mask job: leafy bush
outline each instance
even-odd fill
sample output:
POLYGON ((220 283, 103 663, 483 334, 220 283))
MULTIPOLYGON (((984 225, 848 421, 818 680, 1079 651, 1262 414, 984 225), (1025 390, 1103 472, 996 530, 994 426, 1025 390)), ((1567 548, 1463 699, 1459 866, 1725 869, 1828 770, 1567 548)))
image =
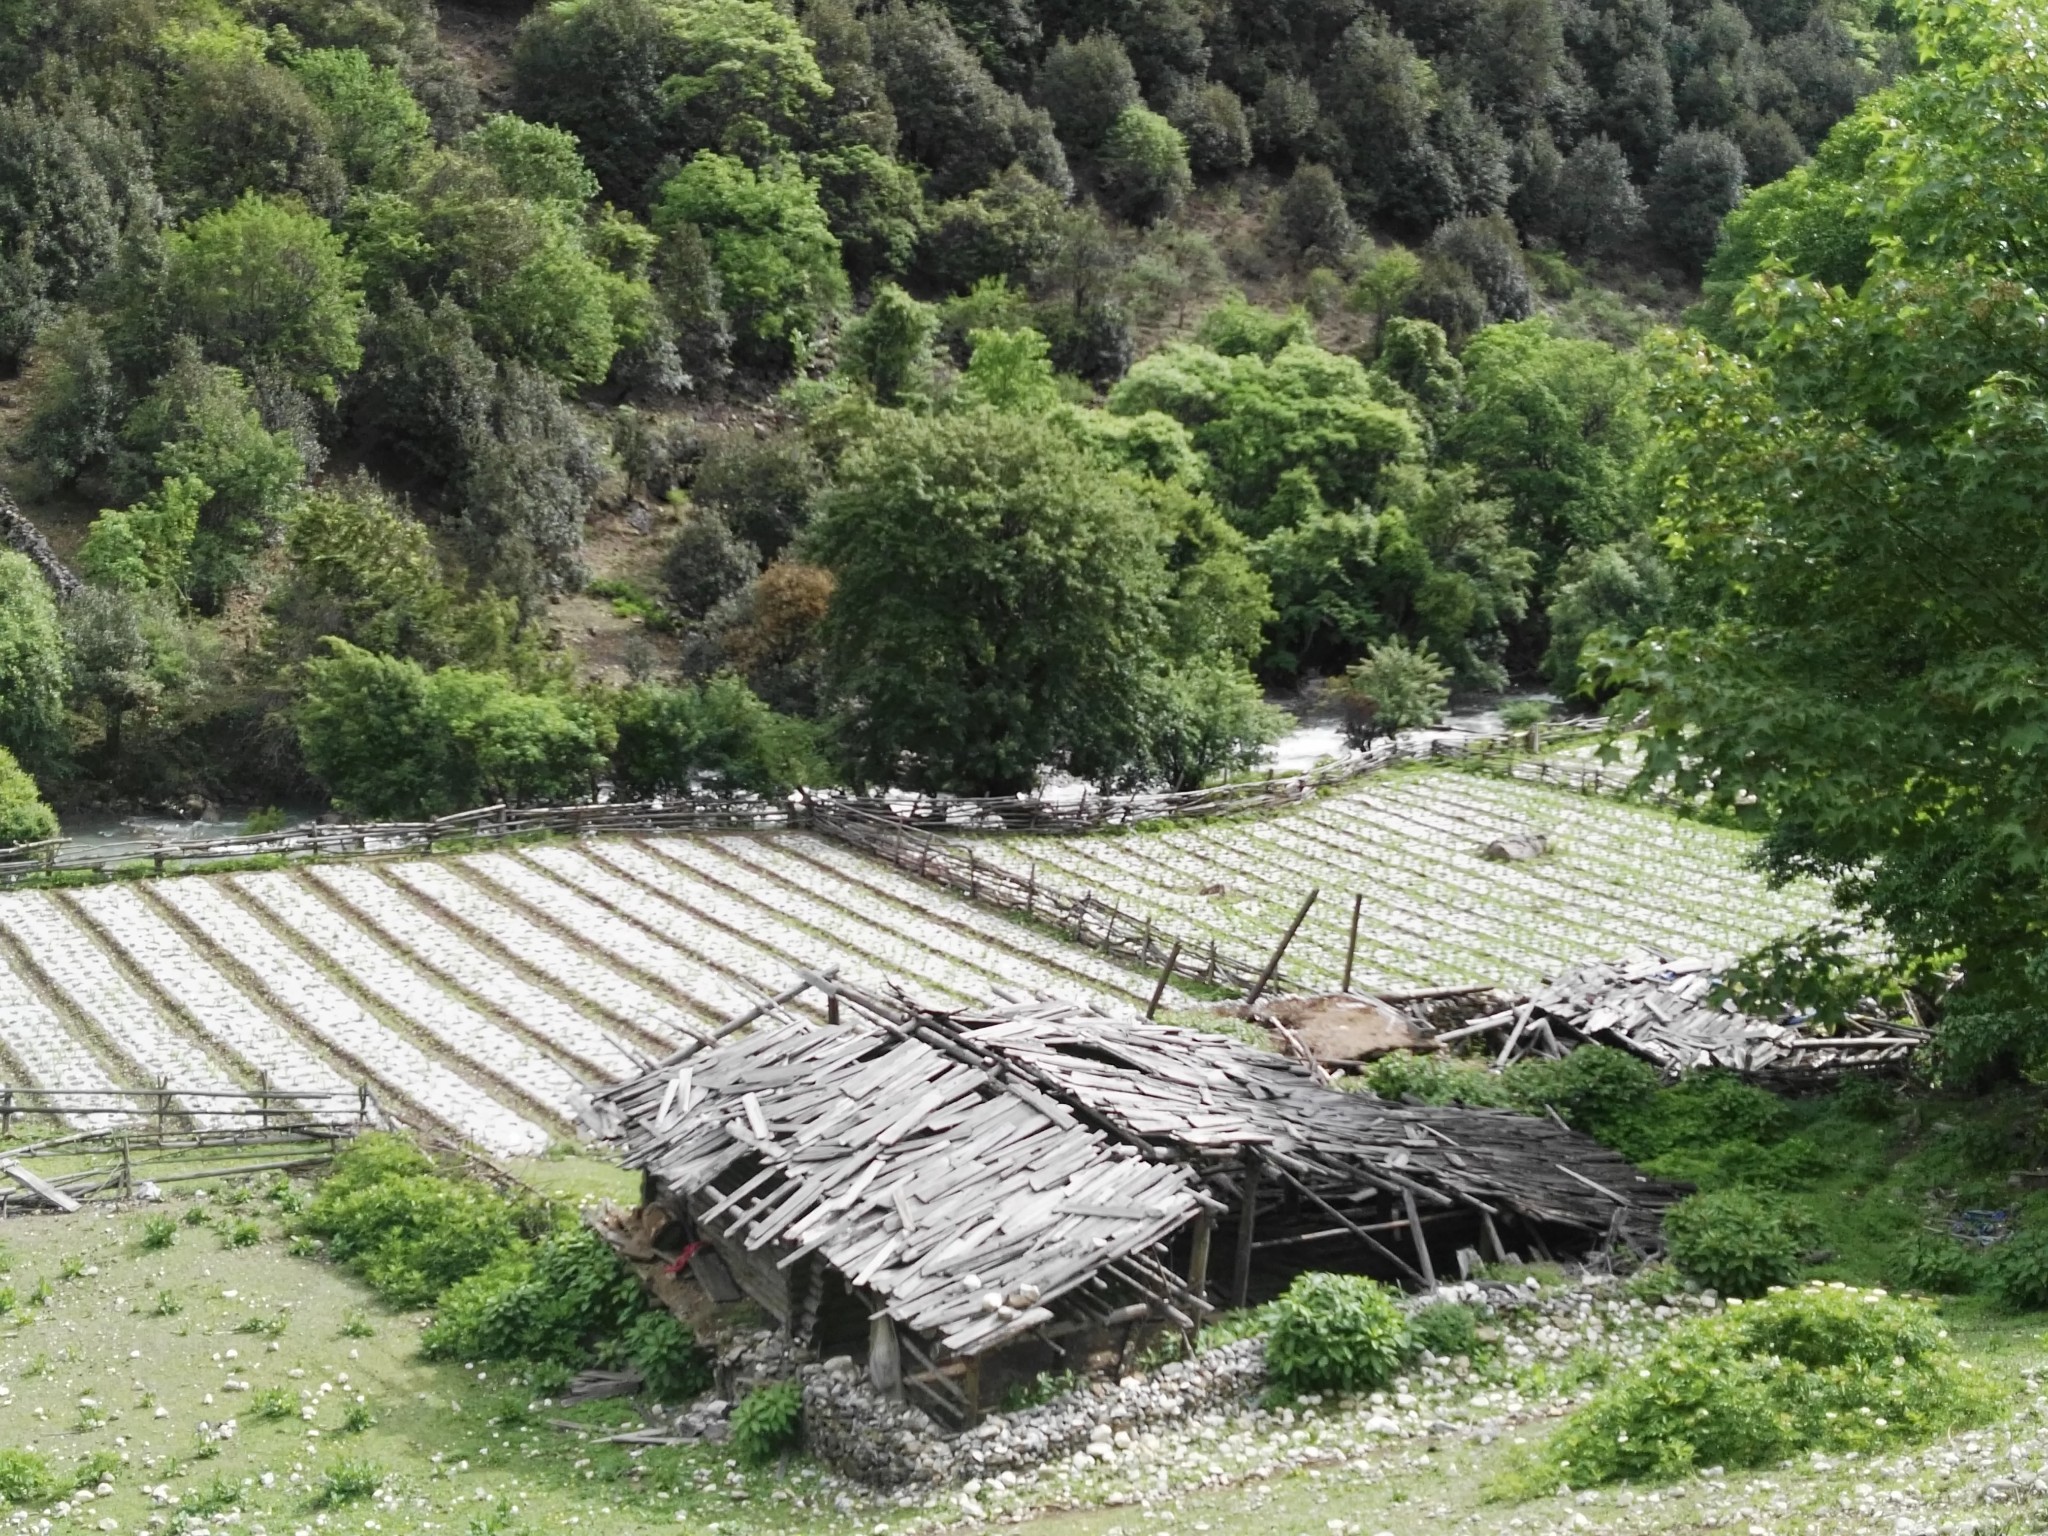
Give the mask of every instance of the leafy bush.
POLYGON ((1554 1436, 1544 1458, 1556 1475, 1579 1487, 1630 1478, 1670 1478, 1702 1465, 1760 1467, 1807 1449, 1871 1452, 1986 1419, 1996 1406, 1997 1392, 1958 1359, 1928 1307, 1876 1291, 1815 1283, 1682 1325, 1633 1372, 1622 1374, 1554 1436))
POLYGON ((167 1215, 159 1215, 148 1218, 144 1225, 140 1242, 142 1249, 151 1252, 162 1251, 172 1246, 176 1239, 178 1227, 175 1219, 167 1215))
POLYGON ((1436 1302, 1419 1309, 1409 1318, 1409 1340, 1412 1347, 1445 1358, 1463 1356, 1469 1360, 1480 1352, 1478 1314, 1468 1305, 1452 1302, 1436 1302))
POLYGON ((254 1246, 262 1240, 262 1230, 257 1222, 245 1219, 233 1222, 221 1233, 222 1247, 236 1249, 254 1246))
POLYGON ((282 1388, 270 1388, 256 1393, 251 1402, 251 1411, 256 1417, 266 1420, 280 1420, 290 1418, 297 1414, 299 1405, 292 1393, 282 1388))
POLYGON ((2048 1309, 2048 1228, 2022 1227, 2011 1235, 1992 1254, 1987 1267, 1992 1290, 2003 1305, 2018 1312, 2048 1309))
POLYGON ((513 1204, 481 1184, 442 1176, 418 1150, 398 1136, 363 1136, 341 1155, 304 1216, 306 1230, 329 1240, 331 1255, 357 1272, 382 1298, 399 1307, 428 1304, 454 1283, 484 1269, 517 1245, 522 1230, 513 1204))
POLYGON ((1427 1104, 1457 1104, 1488 1108, 1518 1108, 1522 1106, 1507 1079, 1492 1072, 1480 1061, 1443 1054, 1396 1053, 1375 1060, 1356 1078, 1347 1081, 1346 1086, 1356 1083, 1389 1100, 1409 1095, 1427 1104))
POLYGON ((1668 1211, 1664 1224, 1672 1261, 1683 1277, 1732 1297, 1752 1297, 1792 1280, 1798 1266, 1799 1242, 1778 1205, 1738 1189, 1691 1195, 1668 1211))
POLYGON ((754 1465, 764 1464, 797 1444, 801 1433, 802 1399, 800 1387, 795 1382, 781 1382, 753 1389, 735 1408, 731 1417, 731 1441, 741 1461, 754 1465))
POLYGON ((1640 1145, 1633 1135, 1645 1117, 1646 1107, 1658 1101, 1659 1076, 1653 1067, 1626 1052, 1602 1047, 1576 1049, 1560 1060, 1518 1064, 1508 1075, 1523 1106, 1538 1112, 1547 1107, 1555 1110, 1568 1124, 1630 1155, 1640 1155, 1640 1145))
POLYGON ((374 1495, 382 1484, 385 1475, 381 1465, 365 1459, 342 1457, 325 1473, 317 1487, 313 1501, 317 1506, 330 1507, 356 1502, 374 1495))
POLYGON ((16 1448, 0 1448, 0 1501, 18 1504, 36 1503, 53 1497, 58 1490, 57 1480, 46 1457, 39 1453, 16 1448))
POLYGON ((1370 1390, 1384 1384, 1398 1369, 1409 1330, 1394 1291, 1366 1277, 1311 1272, 1298 1277, 1271 1309, 1267 1356, 1268 1371, 1277 1385, 1290 1392, 1370 1390))

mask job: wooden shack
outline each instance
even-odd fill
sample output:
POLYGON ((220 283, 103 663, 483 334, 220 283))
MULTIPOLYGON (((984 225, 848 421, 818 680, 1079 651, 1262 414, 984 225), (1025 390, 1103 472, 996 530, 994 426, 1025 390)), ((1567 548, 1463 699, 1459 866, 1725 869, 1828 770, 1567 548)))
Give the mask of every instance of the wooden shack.
POLYGON ((1646 1179, 1614 1154, 1552 1120, 1481 1110, 1403 1106, 1321 1085, 1302 1063, 1227 1038, 1051 1001, 942 1013, 812 976, 831 997, 830 1025, 775 1019, 684 1052, 599 1097, 597 1116, 638 1170, 662 1248, 698 1267, 708 1290, 733 1286, 778 1320, 792 1343, 822 1355, 853 1354, 883 1390, 908 1393, 944 1425, 966 1426, 1011 1382, 1051 1369, 1128 1363, 1139 1342, 1163 1329, 1192 1330, 1211 1310, 1272 1294, 1304 1268, 1360 1270, 1423 1289, 1474 1261, 1655 1247, 1661 1211, 1680 1191, 1646 1179))

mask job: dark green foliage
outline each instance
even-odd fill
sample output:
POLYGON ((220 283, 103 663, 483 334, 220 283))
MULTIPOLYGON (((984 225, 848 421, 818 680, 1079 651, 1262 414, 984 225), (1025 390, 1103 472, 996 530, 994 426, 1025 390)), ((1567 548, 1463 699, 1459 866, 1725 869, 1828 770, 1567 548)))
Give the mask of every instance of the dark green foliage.
POLYGON ((1198 176, 1216 176, 1240 169, 1251 161, 1252 141, 1249 120, 1240 98, 1226 85, 1211 83, 1197 88, 1185 89, 1175 95, 1167 108, 1167 117, 1185 138, 1190 169, 1198 176))
POLYGON ((1550 637, 1542 667, 1552 686, 1566 695, 1604 691, 1596 654, 1588 655, 1587 642, 1596 634, 1609 636, 1609 649, 1621 650, 1665 617, 1671 598, 1671 582, 1661 555, 1648 539, 1639 537, 1628 541, 1569 551, 1559 565, 1547 615, 1550 637))
POLYGON ((779 555, 810 521, 814 503, 825 485, 825 469, 801 433, 783 432, 764 437, 736 431, 716 438, 708 445, 691 487, 692 501, 719 514, 734 531, 769 559, 779 555))
POLYGON ((882 406, 894 406, 928 396, 931 386, 934 344, 938 328, 938 312, 933 306, 921 304, 893 284, 885 284, 878 291, 866 312, 843 330, 838 344, 839 368, 863 385, 882 406))
POLYGON ((1282 1296, 1266 1310, 1269 1327, 1266 1356, 1268 1371, 1275 1384, 1287 1392, 1365 1392, 1384 1385, 1400 1367, 1409 1336, 1408 1321, 1399 1308, 1396 1291, 1365 1277, 1312 1272, 1299 1276, 1282 1296))
POLYGON ((911 265, 927 220, 922 188, 913 169, 866 144, 854 144, 805 155, 804 171, 818 182, 818 200, 833 235, 839 240, 844 268, 856 286, 864 286, 878 278, 905 273, 911 265))
POLYGON ((831 778, 820 756, 813 726, 770 710, 739 678, 721 674, 699 685, 673 687, 643 683, 621 690, 610 702, 610 714, 618 739, 612 758, 613 779, 623 793, 642 797, 700 792, 783 795, 799 787, 824 787, 831 778))
POLYGON ((1931 1310, 1914 1302, 1819 1283, 1686 1323, 1633 1371, 1623 1372, 1554 1436, 1531 1483, 1553 1488, 1561 1477, 1581 1486, 1631 1479, 1667 1480, 1710 1464, 1732 1468, 1768 1466, 1808 1449, 1869 1453, 1987 1420, 1999 1408, 1999 1392, 1958 1358, 1931 1310))
POLYGON ((663 561, 664 590, 671 610, 686 621, 702 621, 719 605, 739 592, 762 568, 759 548, 735 534, 726 519, 714 508, 703 508, 685 518, 663 561))
POLYGON ((1991 1291, 2006 1308, 2016 1311, 2048 1311, 2048 1237, 2038 1225, 2021 1227, 1993 1250, 1986 1266, 1991 1291))
POLYGON ((1914 1235, 1894 1257, 1888 1277, 1901 1287, 1946 1295, 1961 1294, 1974 1290, 1984 1275, 1985 1266, 1977 1252, 1952 1237, 1922 1232, 1914 1235))
POLYGON ((1470 1306, 1460 1303, 1439 1301, 1419 1308, 1409 1317, 1409 1339, 1411 1347, 1426 1350, 1441 1358, 1449 1359, 1461 1356, 1471 1360, 1481 1352, 1482 1344, 1478 1330, 1478 1315, 1470 1306))
POLYGON ((1048 111, 1064 145, 1084 157, 1101 151, 1115 123, 1126 110, 1141 104, 1137 79, 1122 43, 1108 32, 1092 31, 1077 42, 1063 39, 1052 46, 1033 83, 1034 100, 1048 111))
POLYGON ((1667 251, 1694 271, 1702 270, 1713 251, 1723 216, 1735 207, 1741 197, 1747 173, 1741 150, 1724 134, 1709 130, 1680 133, 1664 150, 1648 189, 1649 229, 1667 251))
POLYGON ((1547 222, 1568 251, 1607 255, 1626 245, 1642 229, 1645 216, 1642 198, 1633 181, 1627 159, 1619 146, 1605 136, 1596 135, 1580 142, 1564 160, 1557 173, 1555 192, 1547 222))
POLYGON ((796 1447, 801 1437, 802 1413, 802 1390, 797 1382, 780 1382, 754 1388, 734 1409, 731 1420, 733 1446, 743 1463, 759 1466, 796 1447))
POLYGON ((1672 1262, 1684 1278, 1728 1296, 1757 1297, 1771 1287, 1788 1284, 1796 1276, 1801 1242, 1788 1227, 1782 1209, 1769 1200, 1737 1189, 1688 1196, 1667 1213, 1664 1226, 1672 1262))
POLYGON ((1339 705, 1345 739, 1355 749, 1367 748, 1375 738, 1437 723, 1449 696, 1449 671, 1429 650, 1413 648, 1398 638, 1375 644, 1363 658, 1330 683, 1329 690, 1339 705))
POLYGON ((1312 265, 1341 261, 1357 237, 1342 191, 1327 166, 1305 163, 1297 167, 1280 192, 1273 214, 1273 230, 1289 253, 1312 265))
POLYGON ((347 174, 328 149, 329 121, 291 71, 246 54, 214 58, 196 57, 181 71, 169 97, 161 171, 166 190, 187 214, 225 209, 244 196, 296 200, 325 217, 339 212, 347 194, 347 174))
POLYGON ((612 1335, 645 1304, 638 1283, 597 1235, 578 1225, 549 1233, 531 1247, 522 1244, 439 1292, 433 1322, 421 1336, 421 1350, 429 1359, 522 1360, 575 1364, 588 1358, 595 1341, 612 1335))
POLYGON ((1486 302, 1486 323, 1527 319, 1534 307, 1534 297, 1513 226, 1502 216, 1458 218, 1440 227, 1427 243, 1430 251, 1462 265, 1486 302))
POLYGON ((1064 204, 1060 194, 1016 164, 998 174, 991 184, 965 197, 934 206, 918 255, 918 268, 935 284, 949 290, 967 290, 984 281, 1000 278, 1022 283, 1034 275, 1056 247, 1058 220, 1064 204))
POLYGON ((140 1242, 143 1251, 161 1251, 169 1248, 175 1243, 177 1232, 177 1222, 169 1216, 154 1216, 145 1221, 140 1242))

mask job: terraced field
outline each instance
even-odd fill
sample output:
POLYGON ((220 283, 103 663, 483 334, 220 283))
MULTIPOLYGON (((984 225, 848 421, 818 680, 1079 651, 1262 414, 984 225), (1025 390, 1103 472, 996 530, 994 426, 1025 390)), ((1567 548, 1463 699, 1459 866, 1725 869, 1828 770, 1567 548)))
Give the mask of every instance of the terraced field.
MULTIPOLYGON (((231 1095, 256 1085, 331 1096, 336 1113, 353 1113, 359 1081, 405 1118, 431 1123, 501 1155, 530 1155, 574 1134, 592 1085, 618 1080, 793 981, 795 968, 834 965, 849 979, 943 1005, 986 999, 995 989, 1142 1002, 1149 979, 805 835, 770 837, 611 839, 429 860, 324 864, 300 870, 193 876, 73 891, 0 893, 0 1083, 104 1092, 154 1085, 231 1095)), ((203 1125, 234 1101, 193 1097, 178 1106, 203 1125)))
POLYGON ((980 858, 1071 893, 1090 893, 1187 940, 1216 942, 1241 954, 1268 954, 1310 889, 1322 893, 1287 954, 1286 970, 1309 986, 1336 987, 1343 971, 1353 896, 1364 896, 1353 985, 1381 987, 1483 983, 1525 987, 1586 959, 1614 956, 1632 942, 1703 957, 1739 953, 1811 923, 1831 911, 1825 893, 1811 884, 1772 892, 1745 864, 1751 838, 1637 805, 1470 772, 1427 768, 1377 775, 1339 794, 1273 816, 1061 839, 972 839, 980 858), (1487 842, 1530 832, 1549 838, 1549 852, 1528 862, 1500 864, 1481 857, 1487 842))
MULTIPOLYGON (((0 1084, 115 1092, 165 1083, 197 1125, 256 1085, 326 1096, 348 1114, 364 1081, 390 1109, 504 1155, 530 1154, 575 1134, 592 1085, 617 1080, 791 982, 794 968, 836 965, 848 979, 943 1005, 1032 992, 1141 1004, 1153 979, 805 832, 774 834, 595 839, 428 859, 362 861, 0 896, 0 1084)), ((1743 866, 1743 839, 1609 800, 1456 772, 1390 773, 1284 815, 1118 835, 974 840, 977 851, 1071 896, 1088 890, 1187 939, 1262 954, 1312 885, 1325 892, 1287 962, 1295 977, 1333 985, 1341 972, 1352 893, 1365 894, 1358 977, 1369 984, 1536 981, 1572 963, 1644 941, 1696 953, 1740 950, 1808 922, 1825 909, 1816 891, 1769 892, 1743 866), (1530 830, 1553 839, 1543 859, 1504 867, 1478 857, 1487 839, 1530 830)))

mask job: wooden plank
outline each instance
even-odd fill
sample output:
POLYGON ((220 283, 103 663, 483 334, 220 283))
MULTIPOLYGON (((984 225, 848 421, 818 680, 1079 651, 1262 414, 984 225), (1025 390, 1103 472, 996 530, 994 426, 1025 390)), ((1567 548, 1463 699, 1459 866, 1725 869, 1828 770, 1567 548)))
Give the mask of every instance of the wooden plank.
POLYGON ((82 1209, 80 1202, 28 1170, 13 1158, 0 1158, 0 1171, 61 1212, 72 1215, 82 1209))

